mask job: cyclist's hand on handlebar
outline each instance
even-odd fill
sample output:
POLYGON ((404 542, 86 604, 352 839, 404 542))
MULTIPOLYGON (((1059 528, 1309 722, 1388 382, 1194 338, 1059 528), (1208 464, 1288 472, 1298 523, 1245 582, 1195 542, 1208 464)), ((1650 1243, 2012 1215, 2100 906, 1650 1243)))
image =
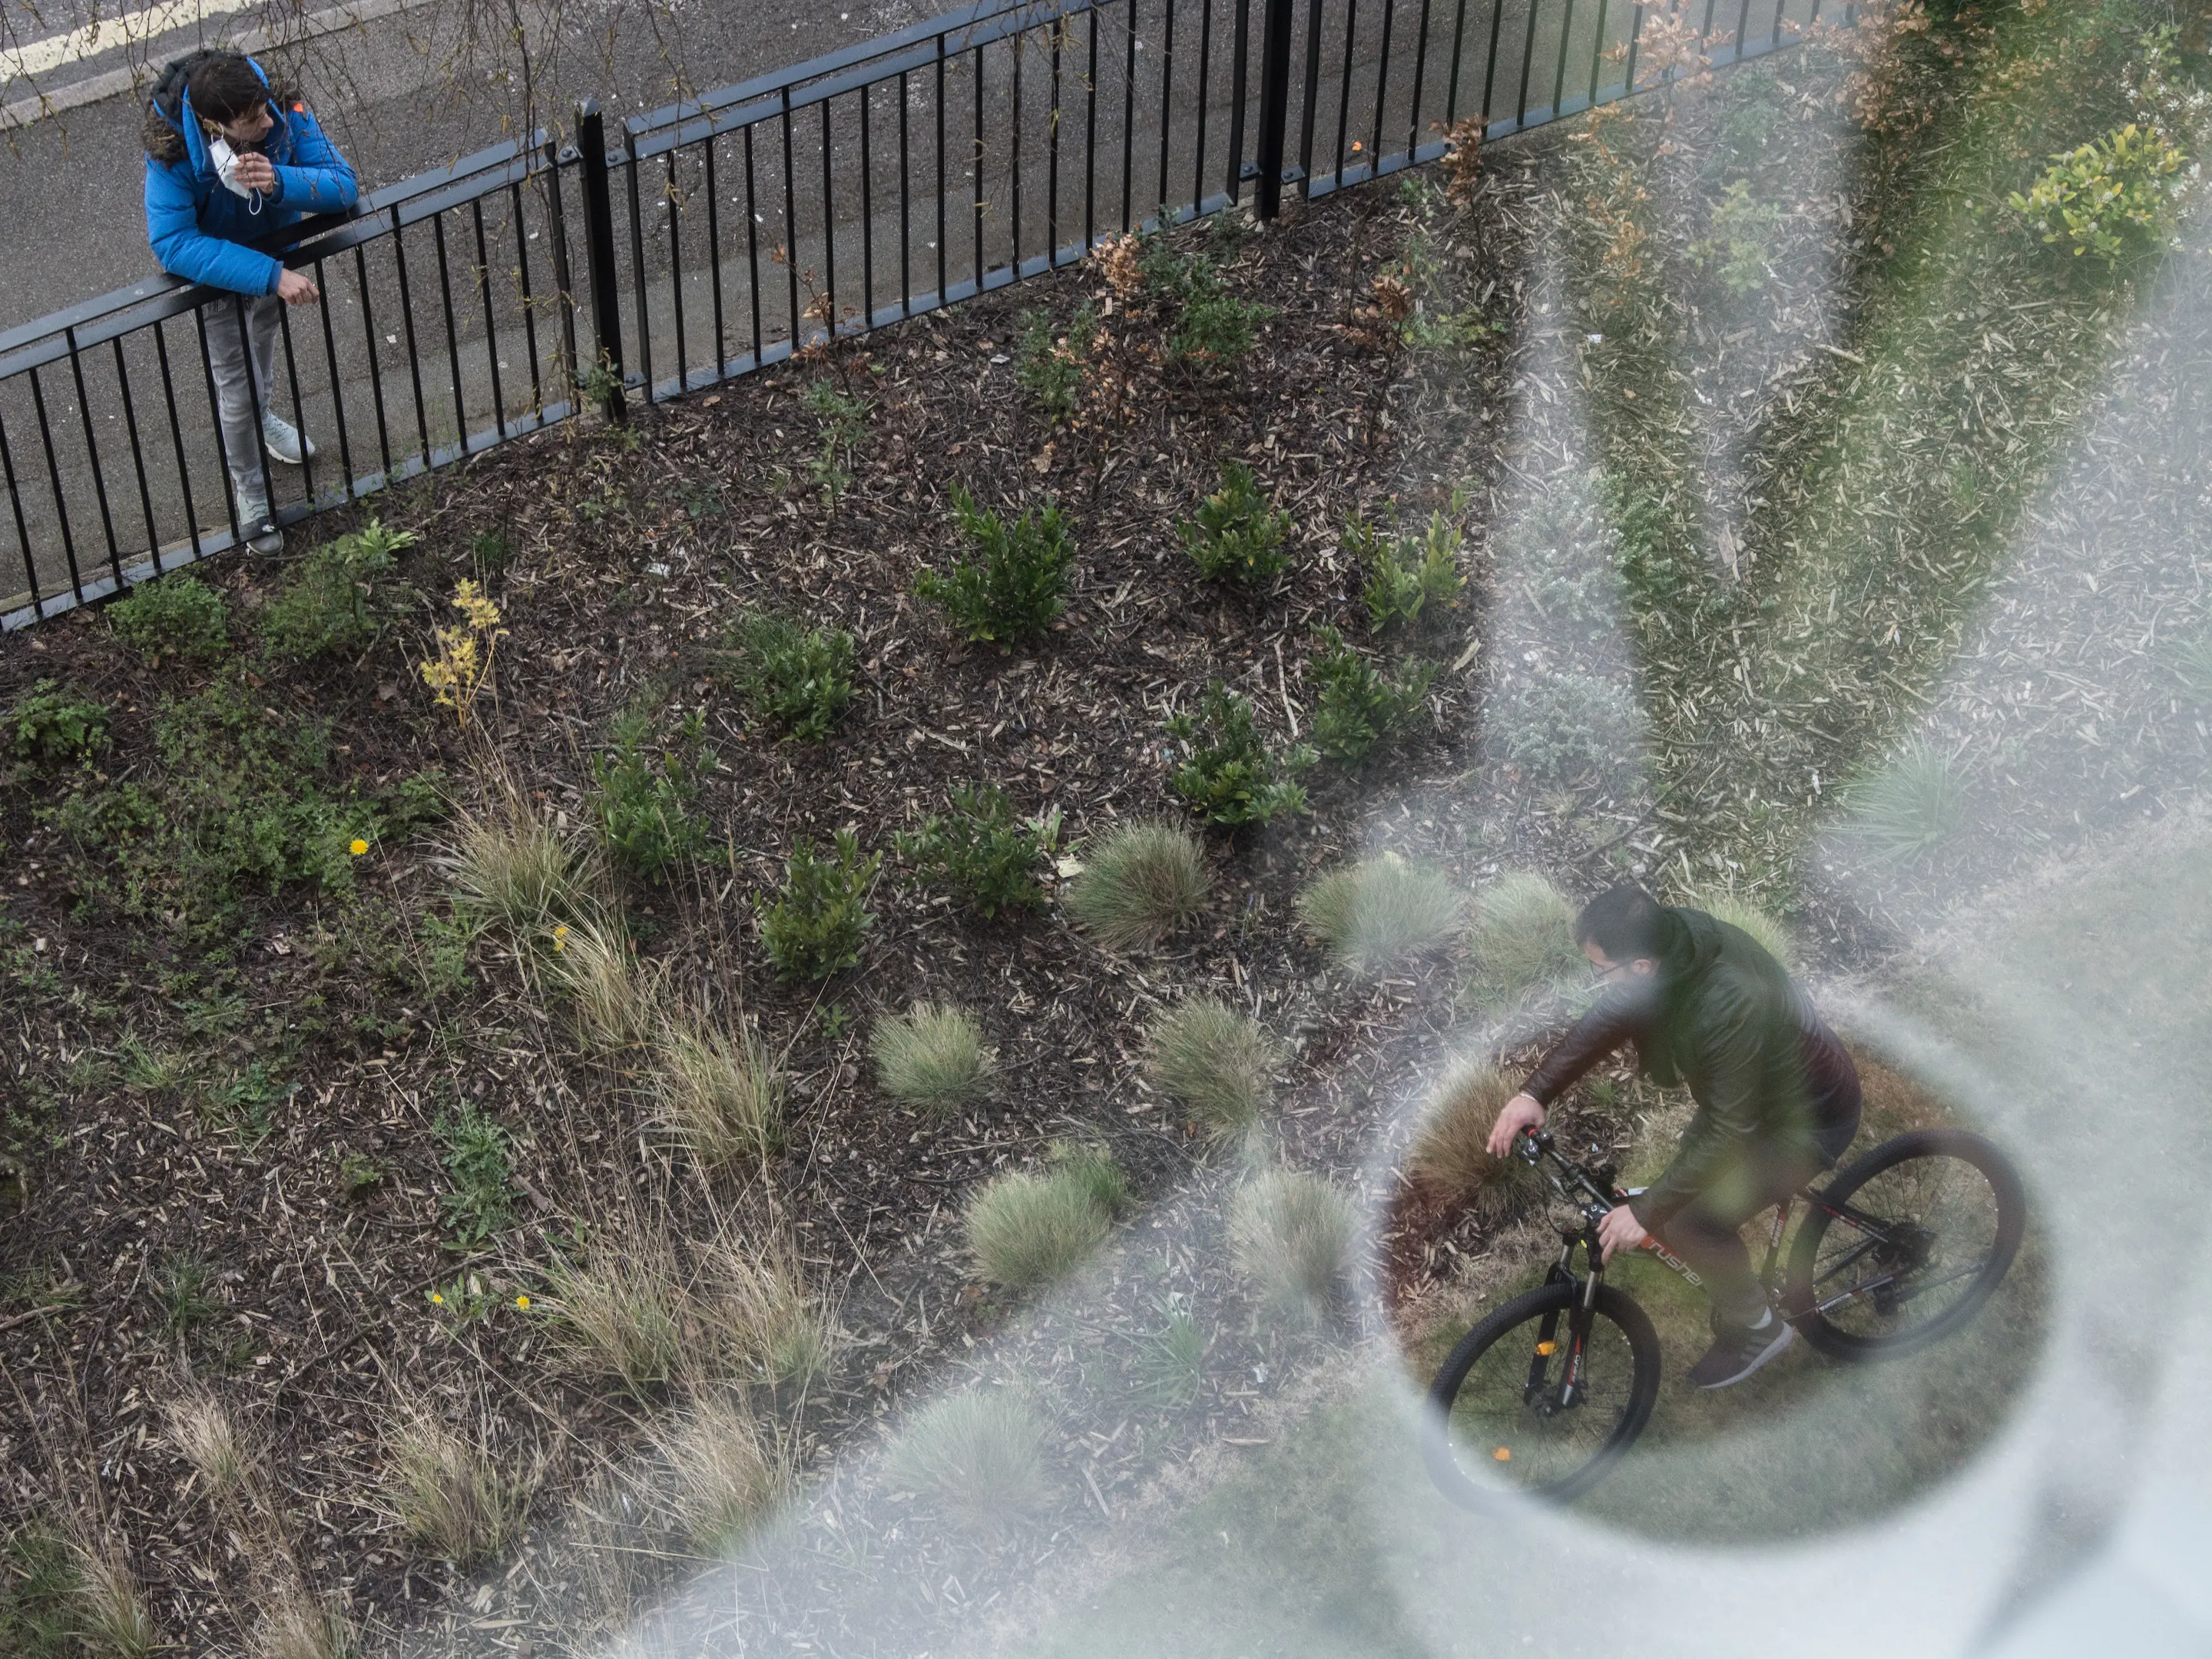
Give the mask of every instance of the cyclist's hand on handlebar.
POLYGON ((1617 1250, 1638 1250, 1649 1241, 1649 1236, 1629 1206, 1625 1203, 1617 1205, 1607 1212, 1599 1224, 1598 1235, 1602 1249, 1602 1259, 1608 1261, 1617 1250))
POLYGON ((1491 1156, 1503 1158, 1511 1154, 1519 1134, 1540 1129, 1546 1120, 1545 1109, 1531 1096, 1521 1092, 1508 1101, 1501 1110, 1486 1145, 1491 1156))

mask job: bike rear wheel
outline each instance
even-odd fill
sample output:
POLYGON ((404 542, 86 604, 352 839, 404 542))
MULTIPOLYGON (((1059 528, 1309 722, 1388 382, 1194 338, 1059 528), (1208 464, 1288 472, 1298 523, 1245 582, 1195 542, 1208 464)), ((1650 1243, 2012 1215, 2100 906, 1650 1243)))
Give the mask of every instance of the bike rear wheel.
POLYGON ((1433 1479, 1447 1497, 1469 1509, 1490 1509, 1528 1497, 1566 1500, 1589 1488, 1627 1449, 1648 1422, 1660 1385, 1660 1344, 1650 1320, 1633 1300, 1612 1285, 1600 1286, 1588 1335, 1577 1354, 1570 1323, 1579 1286, 1554 1282, 1525 1293, 1493 1311, 1463 1338, 1441 1367, 1430 1389, 1423 1449, 1433 1479), (1569 1392, 1570 1370, 1579 1370, 1579 1385, 1569 1392))
POLYGON ((2021 1179, 1996 1148, 1980 1136, 1954 1129, 1928 1129, 1897 1136, 1853 1161, 1819 1193, 1793 1246, 1788 1276, 1788 1304, 1798 1328, 1815 1348, 1836 1358, 1867 1359, 1902 1355, 1947 1335, 1964 1324, 1993 1294, 2014 1261, 2024 1231, 2025 1198, 2021 1179))

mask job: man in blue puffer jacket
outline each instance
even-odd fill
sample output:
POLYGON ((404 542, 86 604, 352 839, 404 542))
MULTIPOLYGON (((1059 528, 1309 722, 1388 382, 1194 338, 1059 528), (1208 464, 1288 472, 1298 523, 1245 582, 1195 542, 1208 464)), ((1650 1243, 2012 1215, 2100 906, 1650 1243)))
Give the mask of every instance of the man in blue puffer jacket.
POLYGON ((204 315, 210 364, 217 393, 226 463, 242 530, 256 550, 273 553, 283 544, 270 513, 268 459, 297 466, 315 450, 310 440, 274 412, 270 402, 280 303, 313 304, 320 295, 312 277, 249 246, 309 216, 344 211, 358 199, 356 175, 301 100, 270 81, 254 60, 228 50, 202 50, 170 63, 156 82, 145 125, 145 210, 151 250, 165 271, 241 297, 207 307, 204 315))

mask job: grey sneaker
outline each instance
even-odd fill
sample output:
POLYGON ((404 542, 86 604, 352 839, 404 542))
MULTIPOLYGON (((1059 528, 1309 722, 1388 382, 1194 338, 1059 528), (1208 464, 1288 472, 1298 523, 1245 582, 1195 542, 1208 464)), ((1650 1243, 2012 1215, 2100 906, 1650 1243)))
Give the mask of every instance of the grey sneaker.
POLYGON ((1689 1380, 1704 1390, 1723 1388, 1745 1380, 1785 1349, 1794 1339, 1794 1328, 1770 1309, 1762 1324, 1753 1328, 1714 1322, 1715 1340, 1705 1354, 1689 1369, 1689 1380))
POLYGON ((264 411, 262 420, 264 441, 270 456, 280 463, 296 466, 318 453, 313 441, 272 411, 264 411))
POLYGON ((248 546, 257 553, 271 554, 282 551, 285 538, 265 503, 241 497, 236 502, 240 528, 248 546))

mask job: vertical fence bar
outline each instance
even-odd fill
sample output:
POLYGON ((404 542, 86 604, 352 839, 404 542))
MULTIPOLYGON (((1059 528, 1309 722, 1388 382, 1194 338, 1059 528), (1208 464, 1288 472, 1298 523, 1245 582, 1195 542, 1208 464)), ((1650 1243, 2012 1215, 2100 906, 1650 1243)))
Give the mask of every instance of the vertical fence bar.
POLYGON ((1516 103, 1516 126, 1517 131, 1526 125, 1528 88, 1531 70, 1539 7, 1536 0, 1528 0, 1528 16, 1516 103))
POLYGON ((1626 96, 1633 93, 1636 82, 1637 59, 1640 41, 1641 27, 1644 15, 1644 7, 1639 3, 1634 8, 1625 66, 1622 95, 1626 96))
POLYGON ((1293 24, 1293 0, 1266 0, 1263 28, 1256 211, 1261 221, 1272 221, 1279 216, 1290 75, 1291 38, 1293 24))
POLYGON ((1555 83, 1549 106, 1552 118, 1558 118, 1564 94, 1565 80, 1574 10, 1574 0, 1565 0, 1560 33, 1559 48, 1555 73, 1555 83))
POLYGON ((74 327, 64 331, 75 391, 78 401, 81 428, 87 447, 87 456, 93 479, 103 533, 107 547, 112 574, 118 588, 121 585, 119 549, 115 535, 101 462, 90 416, 89 404, 82 369, 82 362, 74 327))
POLYGON ((335 350, 335 338, 324 263, 319 258, 315 263, 314 276, 318 289, 318 310, 332 394, 333 413, 338 436, 343 490, 349 502, 356 498, 355 475, 344 409, 343 384, 335 350))
POLYGON ((485 323, 485 345, 488 372, 495 408, 495 428, 501 440, 508 435, 504 414, 503 386, 500 378, 488 246, 484 234, 481 197, 470 203, 476 246, 480 304, 485 323))
POLYGON ((678 389, 679 395, 685 388, 688 377, 688 342, 682 286, 679 230, 682 199, 677 186, 677 150, 672 148, 665 153, 664 210, 666 214, 671 260, 672 301, 676 337, 678 389))
POLYGON ((406 264, 398 206, 392 208, 393 232, 392 237, 408 364, 422 453, 427 465, 431 447, 421 379, 420 362, 411 301, 411 289, 406 264))
POLYGON ((821 100, 822 219, 824 241, 825 284, 823 293, 823 322, 828 338, 834 342, 837 335, 836 234, 830 100, 826 96, 821 100))
POLYGON ((1455 125, 1458 119, 1457 111, 1468 5, 1468 0, 1456 0, 1455 16, 1449 73, 1445 116, 1444 119, 1447 129, 1455 125))
MULTIPOLYGON (((565 363, 568 381, 568 396, 564 401, 574 410, 579 367, 576 336, 576 289, 567 237, 567 221, 561 174, 563 152, 549 139, 545 151, 546 195, 565 363)), ((579 154, 572 146, 565 153, 573 157, 579 154)))
MULTIPOLYGON (((466 422, 462 378, 458 349, 458 333, 450 288, 448 254, 442 229, 442 211, 428 216, 433 228, 443 320, 448 349, 449 369, 454 400, 453 413, 456 439, 461 453, 466 453, 466 422)), ((426 447, 426 465, 431 459, 426 447)))
MULTIPOLYGON (((23 511, 18 480, 3 422, 0 422, 0 471, 4 471, 26 579, 34 615, 43 618, 44 592, 32 551, 32 546, 23 511)), ((172 430, 173 434, 179 430, 173 417, 172 430)))
POLYGON ((649 405, 654 399, 647 270, 641 221, 641 166, 635 148, 635 131, 632 118, 624 122, 623 154, 629 215, 636 326, 638 330, 641 367, 641 388, 644 401, 649 405))
POLYGON ((910 262, 911 224, 910 221, 911 166, 908 117, 909 88, 908 72, 902 70, 898 76, 899 132, 899 189, 901 317, 912 316, 912 298, 910 262))
POLYGON ((1303 85, 1298 169, 1302 178, 1302 195, 1307 199, 1311 199, 1313 159, 1320 64, 1322 52, 1323 0, 1307 0, 1308 23, 1305 46, 1306 58, 1303 85))
POLYGON ((863 295, 860 309, 863 328, 870 326, 873 313, 872 198, 872 109, 873 82, 860 88, 861 226, 863 243, 863 295))
POLYGON ((587 275, 591 289, 597 357, 594 367, 605 372, 604 412, 609 422, 620 422, 627 418, 611 197, 603 118, 596 100, 586 99, 578 105, 578 151, 582 171, 587 275))
POLYGON ((525 326, 532 397, 532 413, 542 420, 544 404, 535 317, 534 298, 526 249, 526 208, 520 182, 510 185, 510 206, 514 219, 517 259, 516 271, 520 303, 525 326))
POLYGON ((1608 9, 1608 0, 1600 0, 1599 10, 1592 42, 1589 88, 1585 103, 1594 106, 1596 103, 1601 59, 1608 9))
POLYGON ((219 401, 212 372, 210 354, 206 331, 205 305, 194 308, 195 334, 208 397, 212 428, 216 434, 221 492, 225 508, 225 522, 229 526, 235 545, 244 541, 237 510, 236 489, 229 475, 228 440, 222 429, 219 401))
POLYGON ((1164 32, 1160 82, 1160 137, 1158 162, 1158 186, 1155 208, 1164 210, 1169 201, 1169 188, 1174 50, 1175 0, 1164 0, 1164 32))
POLYGON ((1431 20, 1431 0, 1422 0, 1417 38, 1416 58, 1408 121, 1408 139, 1407 149, 1409 165, 1418 152, 1420 109, 1425 88, 1431 20))
POLYGON ((1370 134, 1369 161, 1371 177, 1378 177, 1382 155, 1382 139, 1391 47, 1395 21, 1395 0, 1384 0, 1378 61, 1376 107, 1370 134))
POLYGON ((1099 11, 1095 5, 1087 15, 1087 42, 1085 211, 1084 246, 1086 251, 1095 244, 1096 143, 1099 11))
POLYGON ((290 392, 295 416, 301 428, 300 441, 301 465, 306 493, 311 506, 316 498, 313 461, 305 432, 305 407, 299 384, 295 350, 289 324, 290 307, 288 304, 278 308, 280 335, 284 354, 288 386, 290 392))
POLYGON ((982 292, 985 269, 984 127, 984 65, 982 46, 979 44, 972 49, 973 94, 973 131, 970 193, 973 214, 973 264, 975 291, 979 295, 982 292))
POLYGON ((1045 243, 1046 269, 1053 268, 1060 245, 1059 227, 1059 168, 1062 82, 1062 56, 1066 21, 1064 16, 1048 26, 1049 53, 1048 138, 1047 234, 1045 243))
POLYGON ((743 129, 746 189, 745 217, 748 257, 748 281, 752 362, 757 368, 761 365, 763 349, 763 322, 760 290, 761 275, 757 237, 760 217, 757 210, 757 173, 754 142, 755 125, 749 122, 743 129))
POLYGON ((1010 266, 1015 276, 1018 276, 1021 256, 1019 252, 1022 216, 1021 170, 1022 148, 1023 70, 1025 36, 1018 33, 1009 38, 1009 47, 1012 58, 1011 89, 1010 150, 1011 189, 1010 241, 1010 266))
POLYGON ((1132 228, 1134 105, 1137 37, 1137 0, 1128 0, 1125 24, 1123 107, 1122 117, 1121 228, 1125 234, 1132 228))
POLYGON ((795 354, 800 348, 800 310, 798 298, 799 255, 795 207, 795 167, 793 142, 793 111, 788 87, 781 89, 781 119, 783 202, 789 349, 795 354))
POLYGON ((1491 0, 1492 15, 1480 118, 1486 137, 1492 109, 1492 97, 1505 0, 1491 0))
POLYGON ((1249 67, 1249 0, 1237 0, 1235 27, 1236 38, 1232 71, 1232 103, 1224 191, 1231 204, 1240 202, 1249 67))
POLYGON ((359 243, 354 248, 357 283, 361 295, 362 312, 383 478, 388 481, 393 469, 385 399, 383 392, 364 251, 359 243))
POLYGON ((1334 171, 1334 188, 1343 188, 1346 143, 1348 137, 1349 101, 1352 81, 1357 19, 1357 0, 1346 0, 1345 42, 1342 64, 1334 171))
POLYGON ((719 191, 714 157, 718 136, 710 132, 704 144, 705 187, 708 208, 709 268, 714 326, 714 378, 721 378, 728 361, 720 239, 719 210, 719 191))
POLYGON ((159 538, 150 499, 150 490, 120 337, 111 338, 118 392, 125 420, 149 548, 158 558, 159 538))
POLYGON ((72 592, 80 604, 84 601, 83 587, 52 441, 52 436, 38 369, 33 367, 28 374, 42 447, 70 580, 72 592))
POLYGON ((1202 210, 1206 193, 1204 190, 1206 131, 1212 48, 1212 13, 1216 0, 1200 0, 1200 25, 1195 106, 1195 129, 1193 172, 1192 209, 1194 215, 1202 210))
POLYGON ((934 210, 937 304, 941 308, 945 305, 949 273, 946 210, 947 173, 945 90, 945 39, 941 33, 934 38, 935 114, 935 167, 936 186, 934 210))
MULTIPOLYGON (((202 556, 196 506, 191 495, 185 447, 175 399, 173 374, 162 329, 158 321, 153 329, 163 388, 165 407, 185 513, 188 538, 195 561, 202 556)), ((156 574, 161 570, 159 546, 154 548, 154 561, 156 574)), ((4 439, 0 439, 0 452, 4 452, 4 439)), ((9 469, 12 492, 12 463, 9 469)))

